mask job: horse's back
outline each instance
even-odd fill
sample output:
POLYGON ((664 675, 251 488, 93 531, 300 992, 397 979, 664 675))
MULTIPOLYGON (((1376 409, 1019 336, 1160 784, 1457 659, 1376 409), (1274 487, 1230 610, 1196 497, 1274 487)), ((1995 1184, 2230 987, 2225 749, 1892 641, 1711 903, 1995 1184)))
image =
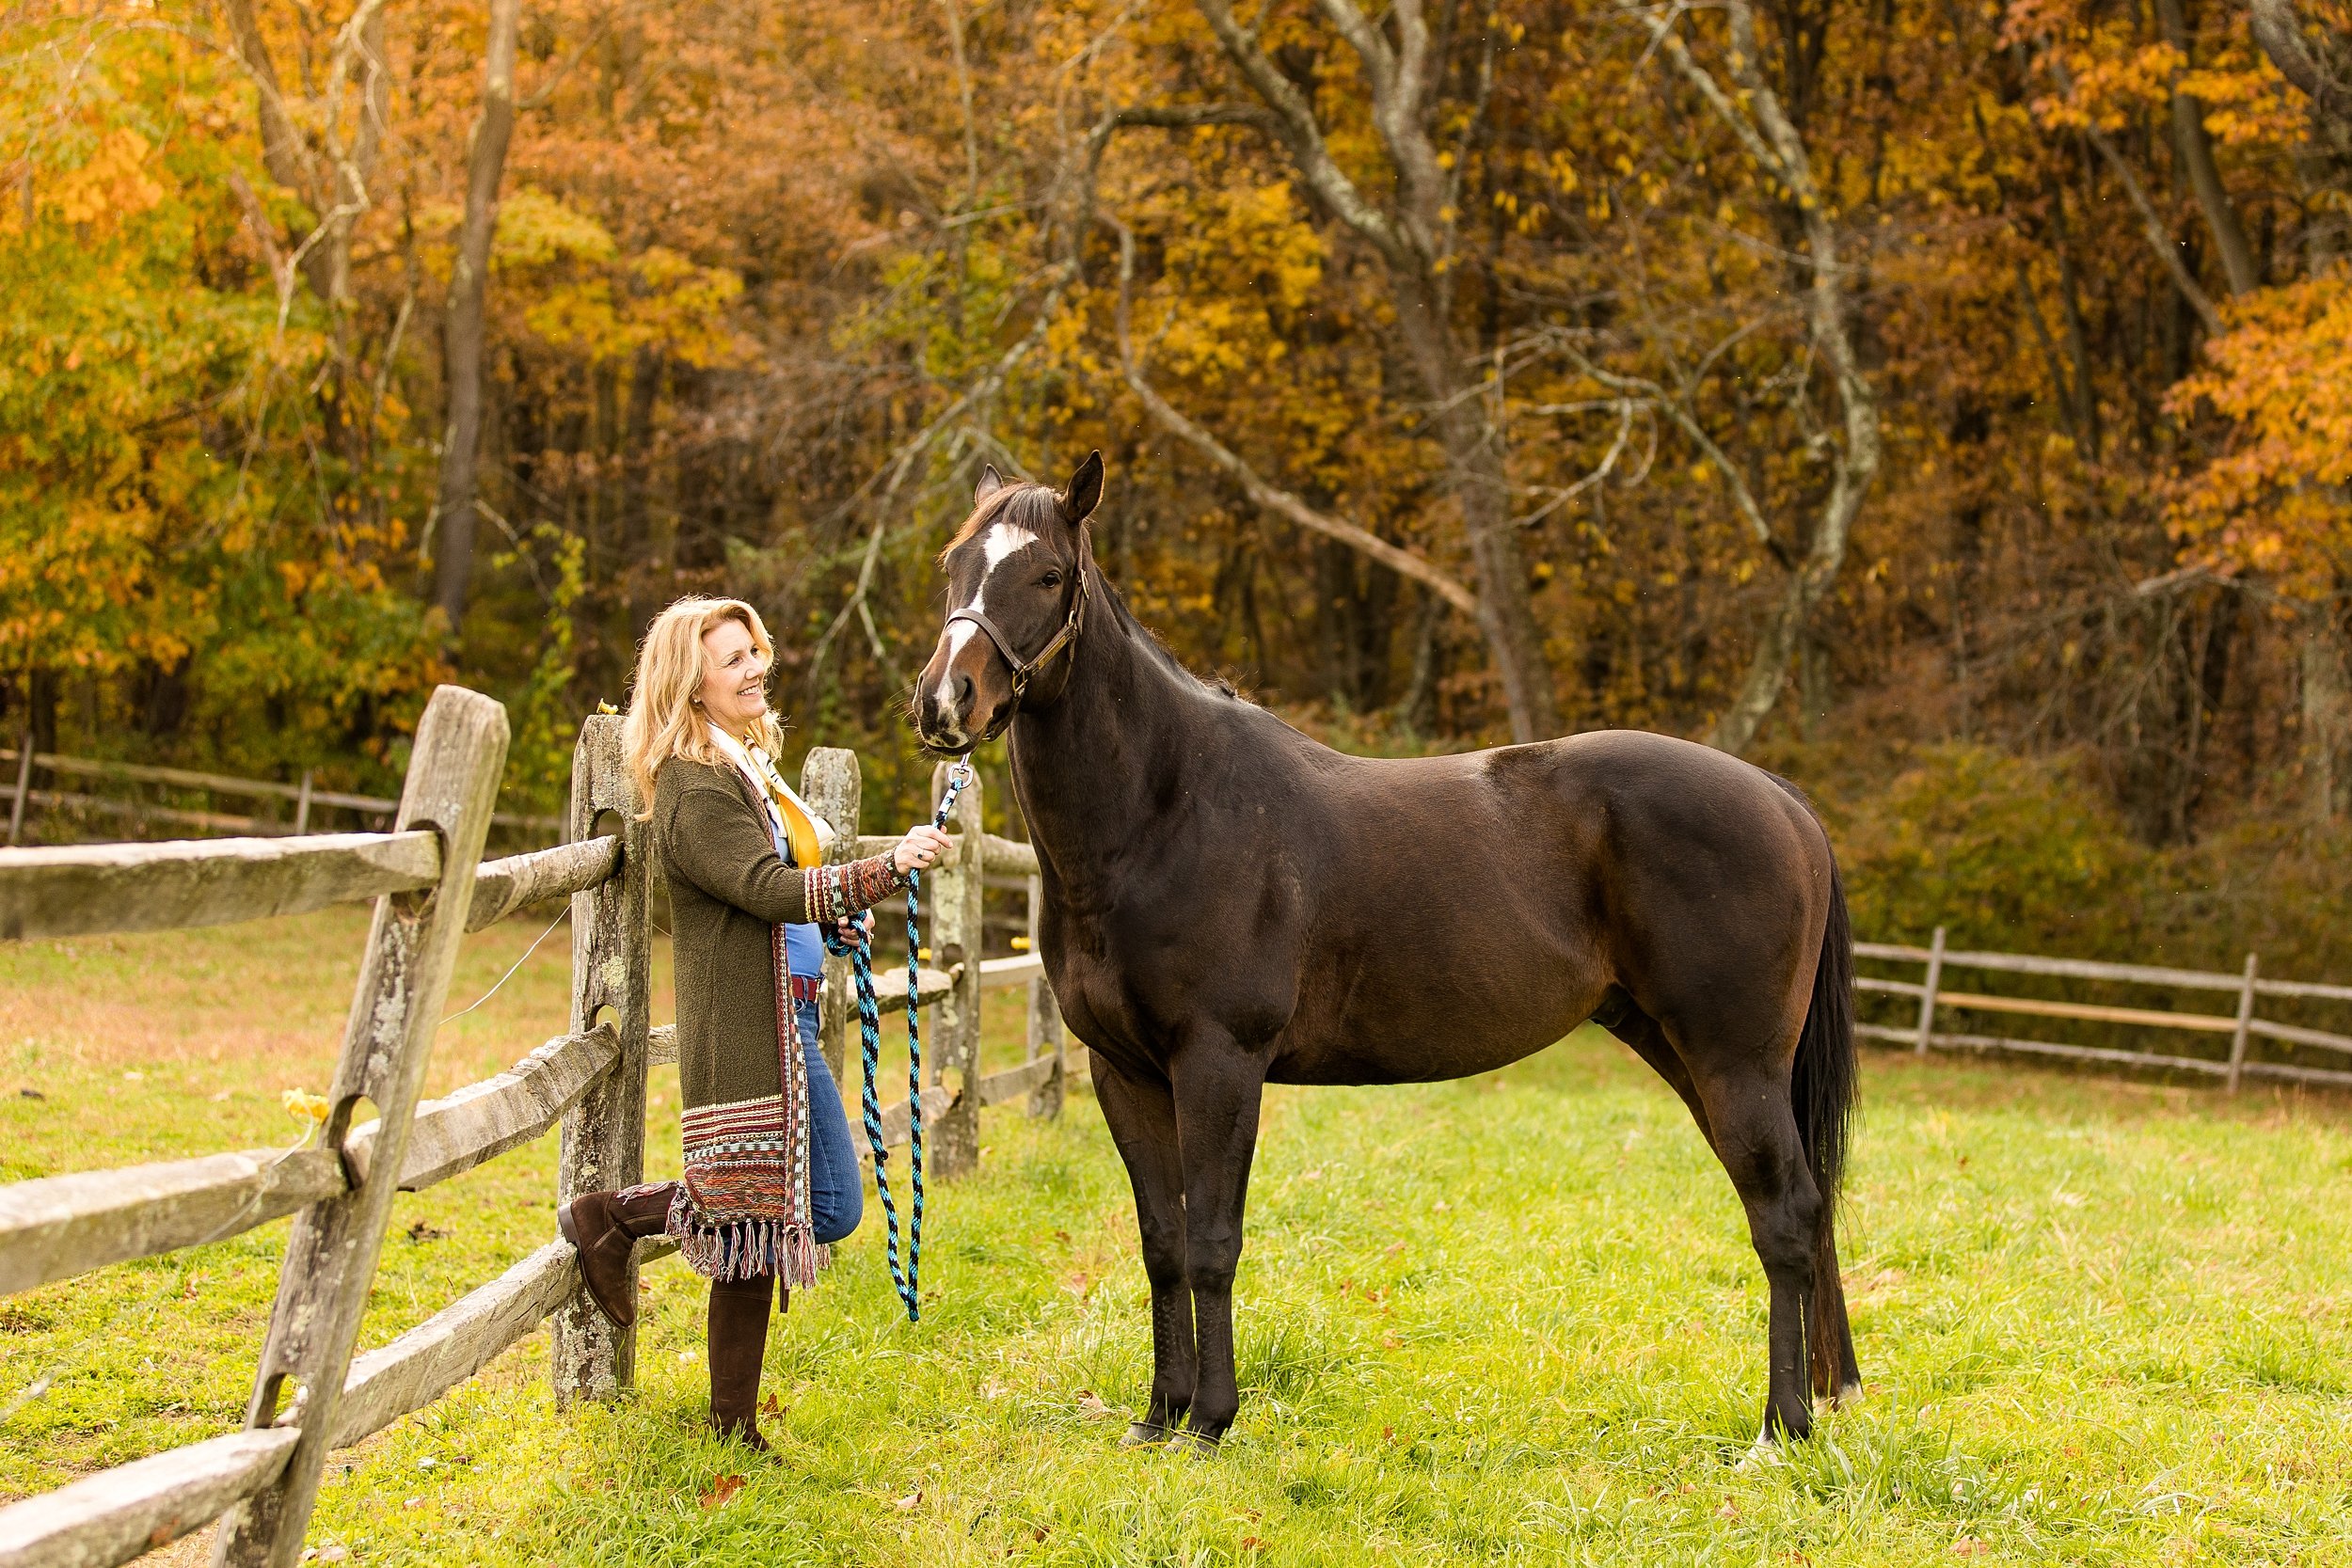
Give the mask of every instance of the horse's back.
POLYGON ((1705 746, 1643 732, 1613 731, 1438 758, 1340 759, 1312 774, 1307 835, 1322 851, 1307 858, 1316 886, 1298 1007, 1278 1076, 1325 1082, 1447 1077, 1486 1070, 1542 1048, 1588 1017, 1613 985, 1663 1008, 1692 984, 1739 987, 1742 974, 1785 972, 1799 951, 1818 944, 1826 906, 1827 844, 1804 803, 1764 770, 1705 746))

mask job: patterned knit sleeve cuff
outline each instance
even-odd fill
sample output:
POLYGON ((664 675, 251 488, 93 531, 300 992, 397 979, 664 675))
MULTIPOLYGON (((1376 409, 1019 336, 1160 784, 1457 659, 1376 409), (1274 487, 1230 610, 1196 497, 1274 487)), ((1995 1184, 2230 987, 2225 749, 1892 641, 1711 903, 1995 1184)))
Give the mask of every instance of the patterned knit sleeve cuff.
POLYGON ((803 872, 810 921, 822 924, 846 919, 887 897, 905 884, 889 855, 881 855, 843 864, 818 866, 803 872))

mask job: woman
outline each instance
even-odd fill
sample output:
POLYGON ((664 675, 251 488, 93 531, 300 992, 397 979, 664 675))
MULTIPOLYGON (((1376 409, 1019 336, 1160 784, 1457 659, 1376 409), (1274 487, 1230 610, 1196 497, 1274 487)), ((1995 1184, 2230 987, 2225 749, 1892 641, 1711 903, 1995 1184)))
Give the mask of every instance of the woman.
POLYGON ((683 598, 657 617, 644 641, 624 731, 626 752, 671 892, 685 1160, 682 1180, 583 1195, 558 1212, 561 1231, 578 1249, 583 1280, 601 1311, 623 1327, 635 1321, 626 1265, 636 1239, 667 1231, 693 1270, 712 1280, 707 1321, 712 1429, 764 1450, 755 1416, 771 1291, 781 1308, 793 1286, 811 1284, 830 1244, 850 1235, 862 1218, 862 1185, 837 1087, 818 1047, 818 923, 832 921, 845 939, 864 942, 871 921, 854 918, 936 862, 949 841, 929 823, 914 826, 889 854, 828 867, 821 861, 831 832, 784 782, 772 760, 780 735, 764 695, 773 645, 756 611, 739 600, 683 598))

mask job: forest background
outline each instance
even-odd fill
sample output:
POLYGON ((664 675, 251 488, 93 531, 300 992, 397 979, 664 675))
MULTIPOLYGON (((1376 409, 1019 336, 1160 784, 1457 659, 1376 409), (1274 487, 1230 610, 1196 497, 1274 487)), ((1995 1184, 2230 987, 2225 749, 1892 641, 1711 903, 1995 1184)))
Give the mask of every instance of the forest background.
POLYGON ((1184 658, 1347 749, 1406 753, 1627 724, 1704 737, 1794 775, 1821 800, 1850 866, 1861 932, 2228 967, 2259 944, 2265 973, 2352 979, 2352 5, 2328 0, 1737 0, 1688 5, 1177 0, 16 0, 0 17, 0 729, 47 750, 387 790, 430 686, 455 678, 506 700, 516 722, 508 802, 559 803, 580 714, 623 700, 637 631, 681 592, 739 594, 769 618, 794 744, 853 744, 904 817, 929 772, 898 714, 939 625, 934 557, 986 463, 1056 483, 1094 447, 1112 472, 1097 547, 1139 615, 1184 658))

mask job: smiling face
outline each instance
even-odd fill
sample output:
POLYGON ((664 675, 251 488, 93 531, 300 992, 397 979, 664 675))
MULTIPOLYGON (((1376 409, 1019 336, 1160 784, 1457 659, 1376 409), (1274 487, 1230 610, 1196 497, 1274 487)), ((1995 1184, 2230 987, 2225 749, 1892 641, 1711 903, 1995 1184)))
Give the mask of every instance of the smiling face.
MULTIPOLYGON (((988 468, 975 495, 976 509, 942 559, 948 578, 947 611, 967 610, 986 617, 1023 659, 1032 659, 1048 645, 1070 613, 1082 548, 1080 527, 1102 495, 1102 465, 1097 453, 1084 463, 1062 496, 1036 484, 1008 485, 988 468)), ((1013 667, 991 637, 970 619, 950 619, 916 685, 914 705, 917 731, 927 747, 950 753, 965 753, 1009 721, 1014 698, 1013 667)))
POLYGON ((701 637, 706 671, 694 698, 701 711, 729 735, 740 738, 767 711, 764 685, 769 667, 749 629, 741 621, 731 617, 713 624, 701 637))

